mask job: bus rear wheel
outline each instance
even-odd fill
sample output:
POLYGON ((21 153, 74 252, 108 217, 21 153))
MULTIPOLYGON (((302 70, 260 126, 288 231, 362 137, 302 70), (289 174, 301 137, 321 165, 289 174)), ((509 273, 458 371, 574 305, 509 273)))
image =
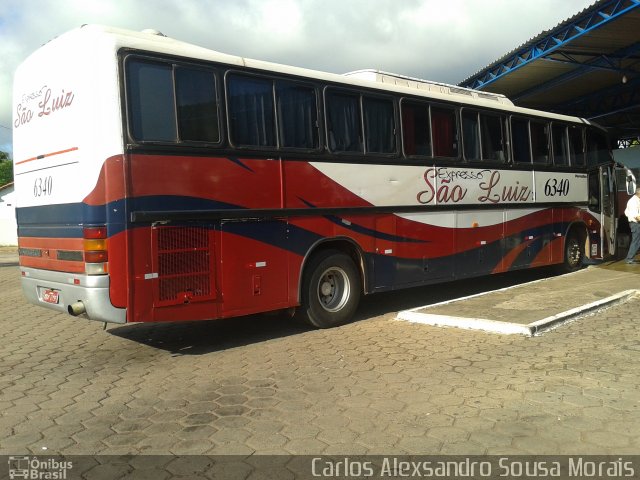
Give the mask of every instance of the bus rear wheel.
POLYGON ((331 250, 322 252, 311 258, 303 276, 301 296, 301 305, 297 313, 298 317, 307 323, 318 328, 328 328, 340 325, 349 321, 356 312, 359 302, 362 288, 360 276, 352 259, 346 254, 331 250))

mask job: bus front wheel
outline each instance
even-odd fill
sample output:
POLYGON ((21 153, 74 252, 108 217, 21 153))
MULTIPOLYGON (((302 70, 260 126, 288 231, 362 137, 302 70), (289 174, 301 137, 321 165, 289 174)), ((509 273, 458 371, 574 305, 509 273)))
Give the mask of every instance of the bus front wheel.
POLYGON ((564 256, 564 260, 560 267, 560 273, 570 273, 578 270, 583 267, 584 253, 584 242, 580 235, 575 232, 571 232, 567 237, 565 243, 564 256))
POLYGON ((329 250, 312 257, 306 269, 302 280, 301 303, 297 316, 307 323, 318 328, 328 328, 340 325, 349 321, 355 313, 359 302, 362 288, 360 276, 352 259, 347 255, 337 251, 329 250))

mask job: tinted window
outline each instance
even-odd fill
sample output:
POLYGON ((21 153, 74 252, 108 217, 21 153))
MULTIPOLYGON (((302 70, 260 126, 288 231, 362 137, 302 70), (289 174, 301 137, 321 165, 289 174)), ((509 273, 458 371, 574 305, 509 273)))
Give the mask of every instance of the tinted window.
POLYGON ((512 142, 513 153, 514 157, 512 161, 522 163, 531 163, 531 156, 529 132, 529 124, 528 120, 521 118, 511 118, 512 142))
POLYGON ((220 139, 218 120, 218 106, 216 93, 215 78, 212 72, 183 68, 177 68, 175 72, 179 134, 181 140, 194 141, 201 141, 217 143, 220 139))
POLYGON ((327 113, 326 117, 327 127, 328 145, 332 152, 363 152, 360 106, 359 103, 359 95, 331 91, 327 91, 326 102, 327 113))
POLYGON ((395 120, 393 104, 391 100, 363 97, 363 103, 364 121, 366 145, 366 153, 373 153, 390 154, 396 152, 395 129, 395 120))
POLYGON ((554 160, 554 164, 560 166, 565 166, 569 165, 567 127, 565 126, 554 124, 552 128, 553 146, 554 160))
POLYGON ((311 87, 287 81, 276 81, 276 93, 280 143, 282 147, 314 149, 319 147, 317 119, 316 91, 311 87))
POLYGON ((273 88, 271 80, 250 76, 228 75, 227 82, 230 138, 235 145, 242 146, 272 147, 276 145, 274 105, 273 98, 273 88))
POLYGON ((437 107, 431 107, 431 124, 433 139, 433 146, 434 156, 451 157, 458 157, 457 134, 457 128, 455 116, 455 110, 447 108, 437 107))
POLYGON ((127 67, 127 85, 131 133, 136 140, 159 141, 177 141, 175 102, 173 86, 172 65, 139 61, 129 61, 127 67))
POLYGON ((404 151, 407 156, 431 156, 431 138, 429 120, 429 109, 428 105, 408 102, 402 102, 402 123, 404 151))
POLYGON ((549 162, 549 125, 546 123, 532 121, 530 122, 531 144, 532 154, 534 163, 545 164, 549 162))
POLYGON ((463 149, 465 158, 468 160, 481 160, 481 154, 479 128, 479 116, 477 112, 464 110, 462 114, 463 149))
POLYGON ((505 129, 504 130, 505 121, 504 117, 494 115, 480 114, 480 124, 482 151, 482 156, 483 160, 487 160, 503 162, 506 161, 505 146, 506 142, 504 141, 505 129))
POLYGON ((596 212, 601 212, 600 195, 600 181, 598 172, 593 172, 589 174, 588 182, 589 210, 596 212))
POLYGON ((569 152, 571 165, 584 166, 585 164, 584 150, 583 131, 584 129, 581 127, 575 127, 573 126, 568 128, 569 140, 569 152))
POLYGON ((608 142, 605 134, 593 129, 587 129, 586 142, 587 166, 593 166, 608 162, 612 159, 608 148, 608 142))

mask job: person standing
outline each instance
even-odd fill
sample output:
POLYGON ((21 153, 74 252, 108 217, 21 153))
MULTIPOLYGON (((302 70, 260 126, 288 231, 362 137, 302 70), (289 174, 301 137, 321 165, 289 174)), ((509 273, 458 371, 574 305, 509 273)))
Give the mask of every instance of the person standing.
POLYGON ((637 187, 635 193, 628 201, 625 211, 625 215, 628 219, 632 237, 628 252, 626 259, 626 264, 640 264, 640 261, 635 260, 635 256, 640 248, 640 187, 637 187))

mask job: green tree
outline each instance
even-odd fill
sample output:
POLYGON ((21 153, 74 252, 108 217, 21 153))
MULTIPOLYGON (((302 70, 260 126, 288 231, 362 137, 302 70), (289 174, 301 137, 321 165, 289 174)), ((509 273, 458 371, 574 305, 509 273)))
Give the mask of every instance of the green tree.
POLYGON ((4 185, 13 181, 13 163, 7 152, 0 152, 0 186, 4 185))

